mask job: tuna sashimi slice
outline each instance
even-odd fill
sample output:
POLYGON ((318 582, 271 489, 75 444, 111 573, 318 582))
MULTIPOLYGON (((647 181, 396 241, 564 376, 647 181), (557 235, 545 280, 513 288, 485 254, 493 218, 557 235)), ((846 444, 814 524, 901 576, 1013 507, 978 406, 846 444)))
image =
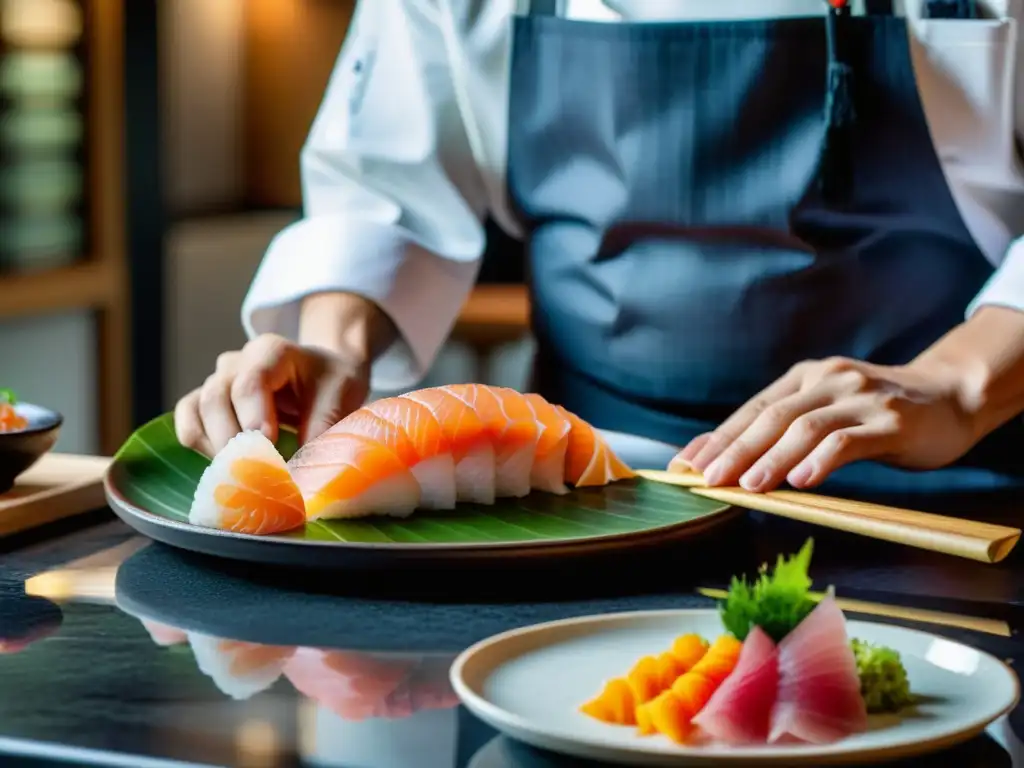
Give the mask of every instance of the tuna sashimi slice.
POLYGON ((779 659, 776 645, 769 636, 758 627, 754 627, 745 640, 735 668, 692 722, 714 739, 733 744, 764 743, 769 736, 772 708, 775 703, 779 684, 779 659))
POLYGON ((779 683, 777 700, 772 713, 769 741, 775 742, 790 737, 809 743, 822 744, 833 742, 866 729, 867 725, 866 707, 861 695, 855 659, 847 636, 845 620, 841 610, 831 597, 827 597, 778 645, 779 683))

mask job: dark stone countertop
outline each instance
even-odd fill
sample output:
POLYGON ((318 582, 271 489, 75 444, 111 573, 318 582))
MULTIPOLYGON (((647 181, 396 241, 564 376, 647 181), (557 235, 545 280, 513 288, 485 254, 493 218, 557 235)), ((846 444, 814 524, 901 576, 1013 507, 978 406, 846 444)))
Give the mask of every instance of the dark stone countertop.
MULTIPOLYGON (((459 708, 447 680, 448 664, 467 645, 502 630, 549 619, 611 611, 710 605, 694 593, 695 585, 722 586, 730 573, 749 571, 781 552, 794 552, 809 534, 816 538, 813 574, 818 585, 832 584, 844 596, 1002 618, 1015 627, 1024 623, 1024 557, 1019 553, 993 567, 754 516, 688 546, 573 565, 379 572, 299 572, 239 564, 186 554, 137 538, 122 523, 109 521, 0 555, 0 703, 0 766, 33 765, 26 757, 68 760, 89 765, 180 765, 260 767, 335 766, 350 768, 565 768, 582 764, 509 742, 459 708), (251 674, 230 676, 203 651, 221 641, 244 643, 233 658, 251 674)), ((1023 766, 1024 706, 984 735, 956 750, 902 765, 975 767, 1023 766)), ((942 628, 928 628, 1013 661, 1024 651, 1024 640, 942 628)))

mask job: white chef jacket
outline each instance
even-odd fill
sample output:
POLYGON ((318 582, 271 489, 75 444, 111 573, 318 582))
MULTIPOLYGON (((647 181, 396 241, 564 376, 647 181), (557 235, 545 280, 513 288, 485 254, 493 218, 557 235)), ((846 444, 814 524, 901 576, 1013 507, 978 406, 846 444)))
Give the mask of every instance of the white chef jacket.
MULTIPOLYGON (((272 331, 294 339, 298 333, 300 302, 308 294, 329 291, 354 292, 375 301, 393 320, 401 338, 373 365, 372 388, 385 391, 414 386, 430 367, 475 282, 485 243, 483 220, 490 214, 511 236, 521 235, 505 195, 511 19, 517 0, 361 0, 301 158, 305 216, 273 239, 242 306, 243 322, 249 336, 272 331)), ((915 71, 928 123, 950 187, 968 227, 996 271, 965 315, 992 303, 1024 310, 1024 237, 1024 179, 1014 147, 1015 136, 1024 124, 1024 78, 1018 83, 1018 27, 1024 0, 982 0, 990 20, 922 20, 915 0, 898 0, 908 20, 915 71)), ((771 17, 824 13, 820 0, 561 0, 568 17, 606 22, 771 17)))

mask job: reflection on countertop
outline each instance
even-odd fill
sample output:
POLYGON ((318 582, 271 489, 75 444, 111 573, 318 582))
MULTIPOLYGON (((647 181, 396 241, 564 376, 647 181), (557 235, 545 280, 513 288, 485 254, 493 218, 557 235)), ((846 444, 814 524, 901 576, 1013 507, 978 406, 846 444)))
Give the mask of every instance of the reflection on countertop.
MULTIPOLYGON (((87 755, 101 764, 103 759, 181 761, 200 766, 375 768, 569 768, 589 764, 536 750, 501 737, 460 707, 447 677, 452 659, 465 645, 502 629, 566 615, 681 604, 679 595, 583 600, 558 599, 471 604, 455 599, 415 600, 369 594, 368 589, 308 589, 308 582, 286 583, 264 573, 251 580, 230 567, 129 538, 49 564, 43 572, 13 574, 0 564, 0 650, 0 729, 0 754, 24 754, 44 747, 51 758, 87 755)), ((901 766, 1024 767, 1021 743, 1004 721, 957 750, 901 766)))

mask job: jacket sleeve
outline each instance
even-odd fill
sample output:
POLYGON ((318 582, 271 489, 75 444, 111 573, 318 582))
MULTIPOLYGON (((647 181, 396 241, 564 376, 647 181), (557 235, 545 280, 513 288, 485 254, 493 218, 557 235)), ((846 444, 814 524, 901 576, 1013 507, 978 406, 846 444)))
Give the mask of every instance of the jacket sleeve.
POLYGON ((306 295, 324 292, 351 292, 375 301, 394 322, 401 338, 374 364, 372 386, 380 391, 411 387, 428 371, 475 281, 485 241, 483 222, 487 207, 487 193, 469 143, 456 95, 436 0, 361 0, 301 157, 304 214, 301 220, 282 231, 271 243, 241 309, 247 335, 273 332, 296 339, 301 301, 306 295))
MULTIPOLYGON (((988 232, 998 233, 1003 239, 1012 238, 994 273, 969 306, 966 314, 968 319, 983 306, 1000 306, 1024 311, 1024 231, 1020 230, 1019 224, 1024 218, 1020 211, 1012 211, 1009 216, 996 217, 993 213, 979 211, 976 216, 988 232), (992 218, 992 222, 985 222, 986 217, 992 218)), ((1010 68, 1012 74, 1006 94, 1012 100, 1011 113, 1005 128, 1011 132, 1010 139, 1015 139, 1016 148, 998 170, 998 175, 1011 179, 995 192, 1012 200, 1014 208, 1024 202, 1024 168, 1019 156, 1024 136, 1024 52, 1024 38, 1017 30, 1024 21, 1024 6, 1015 1, 1006 7, 1007 20, 1014 25, 1015 34, 1009 38, 1014 46, 1010 68)))

